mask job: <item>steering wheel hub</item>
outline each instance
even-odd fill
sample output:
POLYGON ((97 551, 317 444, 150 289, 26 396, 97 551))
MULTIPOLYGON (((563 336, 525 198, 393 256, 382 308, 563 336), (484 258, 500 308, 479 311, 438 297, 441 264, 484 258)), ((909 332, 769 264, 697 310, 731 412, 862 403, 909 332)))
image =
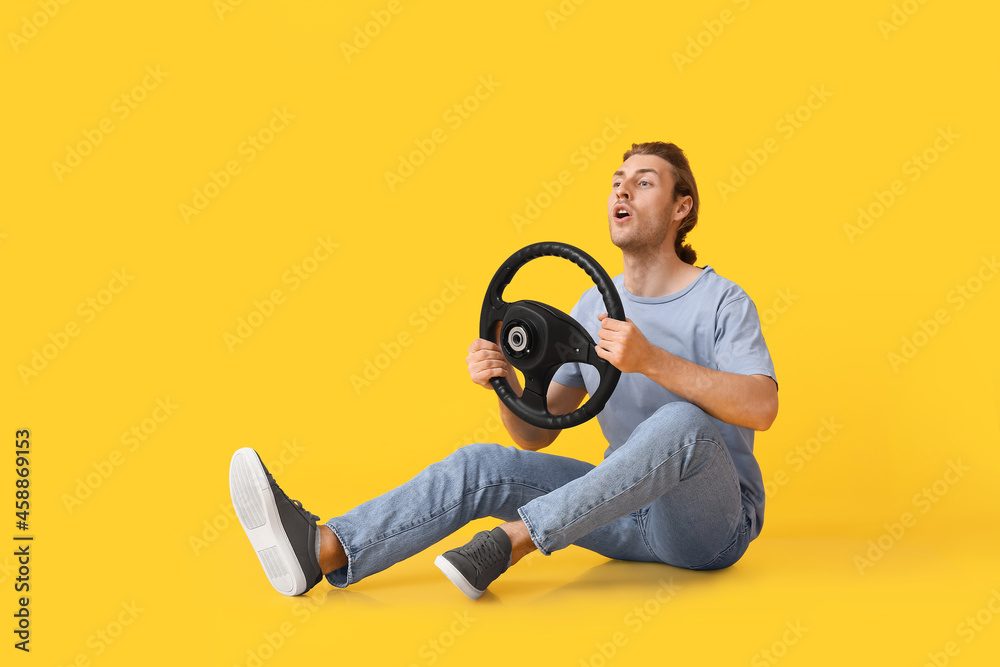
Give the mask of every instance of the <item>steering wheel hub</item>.
POLYGON ((531 325, 528 322, 520 320, 512 320, 504 325, 501 335, 505 355, 510 358, 521 358, 529 356, 532 351, 532 347, 534 343, 534 337, 531 325))

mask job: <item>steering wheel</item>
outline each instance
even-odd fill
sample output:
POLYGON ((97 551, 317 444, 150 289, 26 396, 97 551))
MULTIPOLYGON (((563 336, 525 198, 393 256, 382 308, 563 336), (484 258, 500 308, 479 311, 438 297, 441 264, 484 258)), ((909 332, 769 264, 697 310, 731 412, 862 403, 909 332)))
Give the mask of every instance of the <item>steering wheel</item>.
POLYGON ((500 345, 507 360, 524 375, 525 385, 521 397, 516 395, 505 377, 492 377, 490 381, 497 394, 511 412, 529 424, 545 429, 562 429, 579 425, 597 415, 603 408, 617 385, 621 372, 607 361, 599 357, 595 350, 596 343, 585 328, 570 316, 546 304, 529 300, 507 303, 502 299, 503 292, 519 269, 530 261, 543 256, 554 256, 569 260, 584 270, 597 285, 610 318, 625 321, 624 309, 619 295, 609 275, 591 256, 574 246, 557 242, 543 242, 529 245, 510 256, 496 272, 486 291, 480 319, 480 337, 493 342, 497 323, 502 322, 500 345), (551 380, 559 366, 568 362, 582 362, 596 367, 600 375, 599 386, 586 403, 569 414, 552 416, 547 407, 546 394, 551 380))

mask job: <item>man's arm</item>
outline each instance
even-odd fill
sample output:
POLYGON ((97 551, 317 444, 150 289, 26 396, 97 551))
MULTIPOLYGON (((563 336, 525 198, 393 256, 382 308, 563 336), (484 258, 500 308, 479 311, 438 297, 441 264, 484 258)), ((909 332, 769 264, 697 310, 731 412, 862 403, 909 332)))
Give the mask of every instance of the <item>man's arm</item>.
MULTIPOLYGON (((503 423, 514 441, 524 449, 536 451, 549 445, 561 434, 561 429, 557 430, 539 428, 525 422, 511 412, 503 402, 498 398, 503 423)), ((586 388, 571 387, 555 382, 551 382, 546 395, 547 408, 552 415, 568 414, 577 408, 587 394, 586 388)), ((512 373, 507 379, 518 396, 523 392, 516 375, 512 373)))
MULTIPOLYGON (((516 395, 520 396, 523 391, 515 371, 507 361, 497 344, 480 338, 475 340, 470 346, 467 362, 470 375, 475 383, 492 391, 492 386, 489 381, 491 377, 505 377, 516 395)), ((522 448, 535 451, 550 445, 562 431, 538 428, 525 422, 511 412, 503 402, 498 398, 503 424, 514 441, 522 448)), ((547 408, 552 415, 568 414, 578 407, 586 395, 586 389, 566 386, 552 381, 546 395, 547 408)))
POLYGON ((652 345, 631 321, 614 320, 603 314, 598 317, 602 322, 597 349, 598 356, 607 360, 623 372, 640 372, 675 394, 699 407, 711 416, 724 422, 761 431, 767 430, 775 419, 778 409, 777 385, 772 378, 762 375, 743 375, 713 370, 683 359, 652 345))

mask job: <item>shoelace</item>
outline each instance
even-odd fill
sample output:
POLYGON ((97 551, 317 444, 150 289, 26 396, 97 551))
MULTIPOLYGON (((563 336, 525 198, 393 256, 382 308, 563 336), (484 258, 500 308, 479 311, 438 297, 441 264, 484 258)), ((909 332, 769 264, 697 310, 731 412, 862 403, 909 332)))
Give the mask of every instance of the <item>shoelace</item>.
POLYGON ((305 509, 300 501, 289 498, 276 482, 270 472, 265 470, 270 486, 279 492, 296 507, 309 516, 311 521, 319 521, 320 517, 305 509))
POLYGON ((485 570, 489 569, 497 563, 504 561, 504 554, 502 549, 488 533, 485 535, 481 536, 468 545, 468 550, 466 554, 477 568, 480 573, 485 570))
POLYGON ((289 498, 286 494, 285 497, 296 507, 301 510, 310 517, 311 521, 319 521, 320 517, 314 514, 307 510, 303 507, 301 502, 297 500, 289 498))

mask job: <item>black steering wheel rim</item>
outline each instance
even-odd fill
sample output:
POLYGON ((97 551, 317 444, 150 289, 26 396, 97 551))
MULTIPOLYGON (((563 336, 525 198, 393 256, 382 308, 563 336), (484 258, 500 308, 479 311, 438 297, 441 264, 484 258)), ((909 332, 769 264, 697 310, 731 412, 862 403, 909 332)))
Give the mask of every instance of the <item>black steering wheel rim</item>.
MULTIPOLYGON (((538 257, 553 256, 569 260, 584 270, 598 288, 609 316, 614 319, 625 321, 623 304, 610 276, 593 257, 572 245, 559 242, 540 242, 525 247, 511 255, 494 274, 485 294, 480 321, 480 337, 494 342, 496 324, 504 320, 509 311, 526 313, 529 317, 540 318, 543 326, 548 322, 564 333, 575 325, 576 346, 566 341, 557 341, 552 345, 563 348, 558 352, 562 362, 577 361, 596 366, 600 374, 600 386, 581 407, 566 415, 552 415, 548 411, 544 395, 555 368, 540 369, 541 376, 529 378, 527 370, 521 369, 526 379, 526 386, 521 398, 516 395, 505 377, 493 377, 490 381, 497 394, 511 412, 528 423, 541 428, 560 429, 572 427, 588 421, 601 411, 613 392, 620 377, 620 371, 608 362, 599 358, 594 350, 596 343, 586 330, 568 316, 544 304, 530 301, 521 301, 510 304, 503 300, 503 292, 520 268, 538 257), (538 385, 535 392, 528 389, 529 381, 538 385), (580 343, 588 344, 585 351, 580 343)), ((509 344, 500 344, 508 362, 519 368, 518 359, 511 359, 508 352, 512 349, 509 344)), ((529 324, 512 334, 519 344, 526 330, 537 333, 529 324)), ((544 331, 539 340, 549 342, 544 331)), ((552 354, 549 349, 546 360, 551 361, 552 354)))

